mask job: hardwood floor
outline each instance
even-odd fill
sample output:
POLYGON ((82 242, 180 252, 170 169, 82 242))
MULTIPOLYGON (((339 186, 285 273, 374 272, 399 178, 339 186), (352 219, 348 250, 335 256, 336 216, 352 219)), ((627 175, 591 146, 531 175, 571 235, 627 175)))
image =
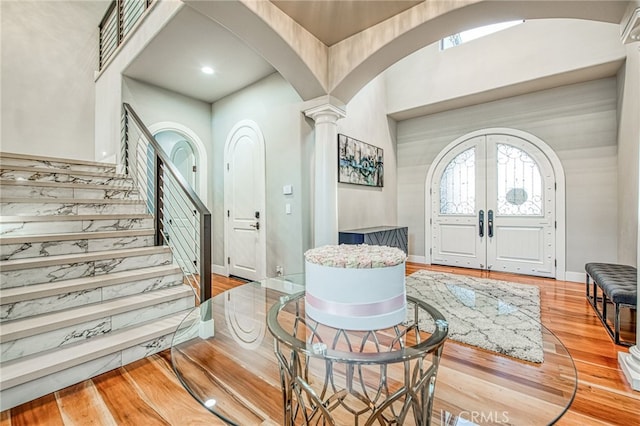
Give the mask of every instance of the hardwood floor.
MULTIPOLYGON (((185 391, 172 370, 169 350, 6 411, 0 412, 0 426, 19 425, 153 425, 157 424, 168 425, 222 424, 216 417, 210 414, 185 391)), ((538 286, 541 291, 542 323, 563 342, 573 357, 578 373, 578 391, 570 409, 557 424, 562 425, 640 425, 640 392, 632 391, 618 366, 617 353, 628 349, 613 344, 585 298, 584 284, 509 274, 420 265, 410 263, 406 265, 408 275, 422 268, 505 280, 538 286)), ((213 295, 242 284, 241 281, 218 276, 213 277, 213 295)), ((633 325, 633 317, 628 317, 627 328, 633 325)))

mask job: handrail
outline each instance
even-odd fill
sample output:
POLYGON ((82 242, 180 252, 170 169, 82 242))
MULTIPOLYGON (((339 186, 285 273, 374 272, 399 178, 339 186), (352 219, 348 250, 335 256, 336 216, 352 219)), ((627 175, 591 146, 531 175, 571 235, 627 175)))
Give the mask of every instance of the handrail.
MULTIPOLYGON (((123 110, 124 121, 123 126, 123 156, 125 173, 133 178, 138 186, 144 192, 150 190, 149 186, 140 181, 153 177, 153 203, 148 203, 148 207, 153 213, 155 220, 155 245, 162 245, 169 242, 171 230, 175 237, 184 237, 183 231, 177 228, 173 230, 167 229, 173 226, 170 217, 168 224, 165 220, 165 213, 186 213, 184 206, 179 205, 181 201, 189 205, 187 211, 191 210, 199 219, 199 241, 194 241, 195 245, 190 252, 199 254, 199 266, 194 259, 194 265, 186 266, 183 258, 181 266, 185 275, 191 274, 189 268, 196 265, 200 271, 196 282, 190 282, 200 287, 200 292, 196 295, 201 303, 211 298, 211 213, 188 183, 156 140, 135 111, 128 103, 123 103, 123 110), (148 148, 141 154, 136 143, 136 147, 133 151, 129 145, 135 143, 129 139, 130 127, 130 120, 140 133, 140 137, 153 151, 153 158, 148 160, 148 148), (137 155, 144 155, 146 160, 143 165, 138 164, 137 155), (171 193, 174 183, 177 184, 178 194, 171 193), (151 160, 153 165, 147 164, 151 160), (142 170, 136 170, 142 166, 142 170)), ((180 238, 176 238, 178 242, 173 241, 174 256, 179 255, 176 251, 183 253, 189 248, 180 243, 180 238)))
POLYGON ((208 211, 207 207, 206 207, 195 192, 190 186, 182 175, 177 169, 171 160, 158 143, 132 107, 127 103, 123 103, 124 109, 131 115, 133 119, 147 138, 148 138, 150 143, 157 151, 156 155, 162 159, 166 164, 166 166, 171 172, 179 183, 184 192, 186 193, 190 201, 194 203, 199 211, 208 211))
POLYGON ((105 24, 111 14, 113 10, 116 6, 117 2, 116 0, 113 0, 110 4, 105 13, 105 14, 99 24, 99 28, 102 28, 105 24))

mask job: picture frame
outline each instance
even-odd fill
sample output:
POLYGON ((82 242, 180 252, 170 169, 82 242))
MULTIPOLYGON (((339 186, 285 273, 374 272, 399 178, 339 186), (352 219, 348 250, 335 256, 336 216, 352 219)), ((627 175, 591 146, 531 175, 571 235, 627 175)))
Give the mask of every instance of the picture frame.
POLYGON ((360 185, 378 187, 383 187, 384 183, 384 154, 383 149, 356 139, 350 137, 343 134, 338 134, 338 182, 360 185))

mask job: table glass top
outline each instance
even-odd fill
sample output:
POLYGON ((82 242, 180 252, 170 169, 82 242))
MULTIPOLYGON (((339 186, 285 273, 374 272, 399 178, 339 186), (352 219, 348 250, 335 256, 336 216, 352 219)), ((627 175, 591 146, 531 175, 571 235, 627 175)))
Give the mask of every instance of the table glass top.
MULTIPOLYGON (((285 296, 304 291, 303 277, 299 275, 250 283, 225 292, 207 301, 189 313, 178 328, 172 345, 171 354, 174 370, 185 387, 198 401, 219 417, 231 424, 245 425, 260 424, 283 424, 282 393, 279 368, 274 351, 274 340, 267 327, 267 315, 271 307, 285 296)), ((437 377, 434 403, 432 413, 434 424, 460 425, 487 424, 551 424, 565 412, 573 400, 577 386, 575 365, 564 345, 546 327, 542 327, 544 358, 542 363, 527 362, 449 340, 445 344, 437 377)))

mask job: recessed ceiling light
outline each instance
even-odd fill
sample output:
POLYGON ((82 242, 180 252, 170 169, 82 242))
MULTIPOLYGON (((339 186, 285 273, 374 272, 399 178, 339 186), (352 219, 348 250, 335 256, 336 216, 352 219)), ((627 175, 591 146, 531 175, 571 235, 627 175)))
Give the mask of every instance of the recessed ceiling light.
POLYGON ((201 71, 206 74, 210 74, 208 75, 214 74, 214 72, 213 68, 206 66, 205 66, 201 68, 201 71))

